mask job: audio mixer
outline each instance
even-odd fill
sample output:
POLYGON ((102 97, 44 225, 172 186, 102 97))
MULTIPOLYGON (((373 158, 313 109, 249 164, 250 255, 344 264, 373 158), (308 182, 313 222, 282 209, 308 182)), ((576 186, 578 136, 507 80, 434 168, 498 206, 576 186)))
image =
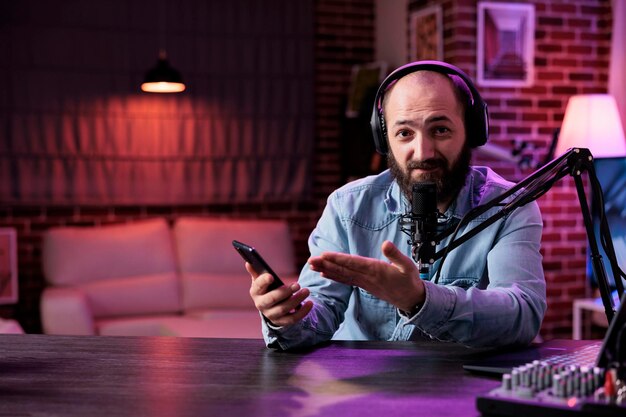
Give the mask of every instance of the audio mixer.
POLYGON ((477 398, 477 408, 485 416, 531 416, 535 417, 588 416, 626 417, 626 384, 616 369, 605 369, 598 367, 553 364, 545 361, 536 361, 514 368, 511 372, 503 375, 501 386, 485 395, 477 398))
POLYGON ((581 416, 608 417, 626 417, 626 295, 623 295, 618 310, 610 324, 602 344, 592 343, 579 350, 552 356, 514 367, 510 371, 502 375, 501 386, 476 399, 476 406, 483 416, 532 417, 558 417, 581 416))

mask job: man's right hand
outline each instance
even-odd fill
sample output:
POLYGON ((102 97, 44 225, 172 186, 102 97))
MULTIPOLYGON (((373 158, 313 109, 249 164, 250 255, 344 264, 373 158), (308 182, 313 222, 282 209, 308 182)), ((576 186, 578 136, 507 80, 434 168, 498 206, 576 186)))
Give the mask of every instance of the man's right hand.
POLYGON ((310 292, 307 288, 301 288, 298 283, 282 286, 272 291, 267 292, 268 287, 273 282, 273 277, 269 273, 258 274, 248 262, 244 265, 251 277, 252 281, 250 289, 250 295, 256 307, 264 317, 268 319, 272 325, 279 327, 289 326, 298 322, 310 312, 313 306, 313 300, 303 301, 309 296, 310 292))

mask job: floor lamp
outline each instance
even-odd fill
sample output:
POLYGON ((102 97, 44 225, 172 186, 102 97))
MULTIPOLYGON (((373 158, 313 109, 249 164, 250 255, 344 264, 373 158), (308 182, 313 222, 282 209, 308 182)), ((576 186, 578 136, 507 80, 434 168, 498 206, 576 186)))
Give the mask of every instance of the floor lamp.
MULTIPOLYGON (((616 102, 612 96, 607 94, 591 94, 589 95, 578 95, 571 97, 568 103, 555 151, 555 155, 560 155, 570 148, 577 147, 588 148, 594 157, 594 163, 607 201, 607 194, 612 192, 610 185, 602 182, 603 167, 607 165, 623 164, 626 156, 626 141, 616 102)), ((604 310, 599 298, 594 299, 580 299, 574 300, 573 313, 573 339, 580 339, 582 335, 582 310, 600 313, 604 310)), ((594 314, 597 319, 598 324, 606 325, 604 316, 600 314, 594 314)), ((626 211, 626 206, 621 208, 626 211)), ((615 239, 616 233, 612 233, 615 239)))

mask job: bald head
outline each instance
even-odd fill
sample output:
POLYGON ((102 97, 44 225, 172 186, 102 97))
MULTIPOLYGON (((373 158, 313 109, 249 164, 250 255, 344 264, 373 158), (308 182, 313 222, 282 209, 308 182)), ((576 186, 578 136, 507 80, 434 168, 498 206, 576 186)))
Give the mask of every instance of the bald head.
POLYGON ((454 94, 462 112, 463 118, 465 118, 465 113, 467 109, 471 104, 473 99, 470 90, 462 79, 456 75, 449 75, 431 71, 424 70, 411 73, 392 83, 385 93, 382 101, 383 117, 386 112, 386 107, 390 97, 398 85, 400 90, 427 89, 429 86, 437 88, 443 87, 439 93, 444 94, 451 92, 454 94))

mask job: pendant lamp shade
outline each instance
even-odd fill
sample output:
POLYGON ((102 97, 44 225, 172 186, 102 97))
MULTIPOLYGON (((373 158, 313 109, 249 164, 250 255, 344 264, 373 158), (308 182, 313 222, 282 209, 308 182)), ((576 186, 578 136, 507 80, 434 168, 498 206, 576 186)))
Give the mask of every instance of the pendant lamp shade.
POLYGON ((175 93, 184 91, 186 87, 182 80, 181 74, 169 64, 165 51, 161 50, 159 53, 159 57, 156 66, 147 71, 143 82, 140 89, 145 92, 158 93, 175 93))

